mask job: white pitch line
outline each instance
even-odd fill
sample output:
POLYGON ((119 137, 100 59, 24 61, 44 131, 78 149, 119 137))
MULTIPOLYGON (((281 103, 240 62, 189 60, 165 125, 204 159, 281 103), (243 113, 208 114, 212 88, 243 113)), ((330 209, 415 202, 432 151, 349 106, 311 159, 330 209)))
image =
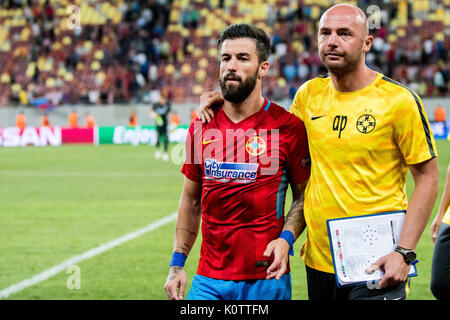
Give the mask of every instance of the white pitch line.
POLYGON ((163 226, 171 222, 176 219, 177 215, 176 212, 168 216, 150 224, 147 226, 130 233, 99 246, 67 260, 30 278, 20 282, 0 291, 0 299, 4 299, 11 295, 20 291, 26 288, 34 285, 46 280, 73 265, 102 253, 113 248, 163 226))

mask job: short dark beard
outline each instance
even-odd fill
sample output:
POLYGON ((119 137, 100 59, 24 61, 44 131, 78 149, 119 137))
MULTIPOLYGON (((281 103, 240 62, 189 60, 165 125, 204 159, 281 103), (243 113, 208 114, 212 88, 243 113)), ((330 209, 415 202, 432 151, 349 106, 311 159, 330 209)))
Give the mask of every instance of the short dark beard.
POLYGON ((222 94, 225 100, 234 103, 241 103, 251 94, 255 87, 257 82, 258 70, 256 70, 255 74, 251 77, 249 77, 244 81, 238 76, 233 73, 232 74, 228 74, 222 78, 218 79, 220 83, 222 94), (227 85, 226 81, 225 79, 230 76, 239 81, 239 86, 231 85, 227 85))
POLYGON ((342 77, 346 75, 351 73, 357 69, 359 63, 359 61, 357 61, 358 63, 353 63, 355 62, 349 63, 344 64, 346 65, 338 66, 330 66, 325 63, 324 64, 326 68, 327 68, 329 72, 334 74, 339 77, 342 77))
MULTIPOLYGON (((339 66, 329 65, 324 61, 326 61, 325 57, 321 57, 322 62, 328 70, 329 72, 334 74, 339 77, 341 77, 346 76, 346 75, 351 73, 357 69, 360 62, 363 57, 350 57, 347 55, 343 56, 344 60, 344 64, 339 66)), ((362 49, 362 45, 361 43, 361 47, 362 49)))

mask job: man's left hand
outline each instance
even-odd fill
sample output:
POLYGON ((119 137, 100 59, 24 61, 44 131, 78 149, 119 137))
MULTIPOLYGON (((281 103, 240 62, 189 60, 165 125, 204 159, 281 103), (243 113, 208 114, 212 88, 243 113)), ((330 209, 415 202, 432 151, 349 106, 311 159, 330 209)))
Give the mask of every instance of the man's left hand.
POLYGON ((286 273, 288 266, 289 260, 288 255, 289 249, 289 245, 286 240, 282 239, 281 237, 270 242, 267 246, 265 251, 263 255, 266 257, 270 257, 273 253, 274 258, 273 262, 267 270, 267 275, 266 279, 270 279, 275 278, 278 280, 286 273))
POLYGON ((394 251, 391 253, 380 258, 376 262, 366 269, 366 273, 372 273, 376 270, 381 269, 384 271, 384 275, 380 282, 380 287, 383 288, 400 283, 401 282, 406 281, 410 269, 410 265, 406 264, 406 263, 403 257, 400 253, 394 251))

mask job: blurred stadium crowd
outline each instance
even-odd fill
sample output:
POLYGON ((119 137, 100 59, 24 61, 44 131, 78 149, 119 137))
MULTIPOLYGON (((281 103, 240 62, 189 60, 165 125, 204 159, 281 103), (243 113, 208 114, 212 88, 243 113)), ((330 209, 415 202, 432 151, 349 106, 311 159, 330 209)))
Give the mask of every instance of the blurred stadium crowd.
POLYGON ((353 3, 369 13, 372 26, 371 32, 375 37, 373 48, 367 56, 367 63, 375 69, 410 87, 422 96, 450 96, 450 61, 449 56, 450 34, 450 0, 381 0, 377 1, 285 0, 190 0, 110 0, 0 0, 0 106, 25 105, 45 107, 70 104, 154 103, 162 93, 176 103, 197 101, 201 92, 218 88, 218 62, 217 37, 227 25, 240 22, 250 23, 263 29, 272 36, 273 46, 270 71, 264 83, 264 95, 273 100, 292 98, 300 84, 317 75, 326 73, 317 54, 317 21, 326 8, 340 2, 353 3))

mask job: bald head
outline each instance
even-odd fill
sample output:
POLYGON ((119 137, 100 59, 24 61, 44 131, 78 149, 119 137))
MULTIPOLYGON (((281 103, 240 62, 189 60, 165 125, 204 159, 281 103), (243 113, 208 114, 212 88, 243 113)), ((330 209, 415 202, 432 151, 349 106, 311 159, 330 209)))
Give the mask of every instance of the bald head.
POLYGON ((369 34, 368 20, 366 14, 359 8, 355 6, 348 4, 337 4, 328 9, 322 16, 319 23, 319 28, 324 25, 327 20, 340 20, 352 25, 355 31, 358 30, 363 37, 369 34))
POLYGON ((368 20, 365 14, 360 8, 347 4, 340 4, 332 7, 325 12, 320 19, 318 37, 318 43, 319 55, 322 61, 330 73, 342 76, 363 69, 365 64, 365 55, 371 48, 373 41, 373 36, 369 35, 368 24, 368 20))

